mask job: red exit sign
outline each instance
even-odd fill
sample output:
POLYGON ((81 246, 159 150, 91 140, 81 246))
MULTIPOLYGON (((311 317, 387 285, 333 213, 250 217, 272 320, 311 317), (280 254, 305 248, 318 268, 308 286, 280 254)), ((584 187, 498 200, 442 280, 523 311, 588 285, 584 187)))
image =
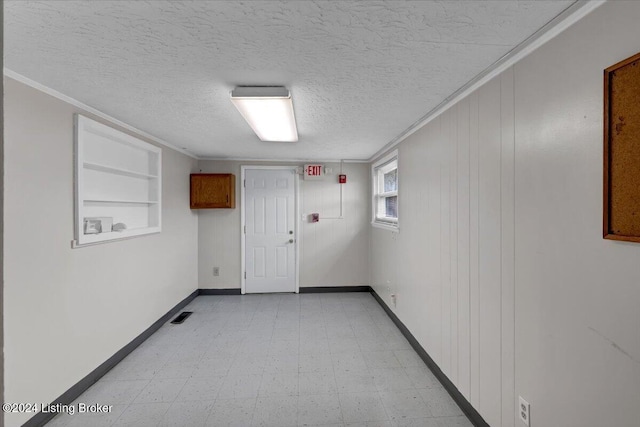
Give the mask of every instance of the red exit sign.
POLYGON ((324 173, 324 166, 320 164, 308 164, 304 166, 304 173, 305 179, 318 179, 323 177, 324 173))

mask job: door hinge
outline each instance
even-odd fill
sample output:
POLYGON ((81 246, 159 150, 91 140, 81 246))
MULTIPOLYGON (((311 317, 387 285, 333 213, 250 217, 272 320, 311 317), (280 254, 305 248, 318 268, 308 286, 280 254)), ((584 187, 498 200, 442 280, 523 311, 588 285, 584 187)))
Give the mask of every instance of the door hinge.
POLYGON ((247 179, 243 180, 243 187, 247 188, 246 187, 246 180, 247 179))
POLYGON ((244 225, 244 234, 246 234, 246 225, 244 225))
POLYGON ((246 279, 246 272, 244 272, 244 279, 246 279))

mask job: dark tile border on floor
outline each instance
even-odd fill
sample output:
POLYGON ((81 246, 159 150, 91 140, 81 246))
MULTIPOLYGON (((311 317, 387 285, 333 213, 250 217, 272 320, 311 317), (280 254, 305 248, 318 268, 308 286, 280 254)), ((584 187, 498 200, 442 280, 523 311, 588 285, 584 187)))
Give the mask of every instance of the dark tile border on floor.
MULTIPOLYGON (((323 293, 346 292, 370 292, 370 286, 339 286, 335 287, 329 286, 320 286, 316 287, 299 287, 299 294, 314 293, 323 293)), ((199 289, 199 295, 241 295, 241 288, 228 288, 226 289, 199 289)))
POLYGON ((374 289, 370 287, 370 292, 408 341, 413 348, 418 354, 432 372, 469 419, 475 427, 491 427, 470 403, 466 399, 433 360, 408 329, 375 291, 374 289))
MULTIPOLYGON (((153 334, 165 323, 183 308, 199 295, 199 290, 196 290, 180 302, 153 324, 112 356, 60 396, 50 405, 60 404, 65 405, 70 404, 96 382, 153 334)), ((57 415, 56 413, 44 413, 40 412, 24 423, 22 427, 39 427, 44 425, 57 415)))
POLYGON ((198 289, 198 295, 241 295, 241 289, 239 288, 228 288, 224 289, 198 289))
POLYGON ((308 293, 324 293, 347 292, 371 292, 371 286, 340 286, 336 287, 326 286, 322 286, 320 287, 299 287, 299 294, 308 293))

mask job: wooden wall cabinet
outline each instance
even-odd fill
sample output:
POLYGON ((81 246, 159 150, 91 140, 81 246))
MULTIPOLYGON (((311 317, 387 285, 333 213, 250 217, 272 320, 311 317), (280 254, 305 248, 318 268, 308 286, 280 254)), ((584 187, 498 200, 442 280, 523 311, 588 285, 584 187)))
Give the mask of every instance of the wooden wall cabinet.
POLYGON ((191 209, 235 208, 235 175, 231 174, 190 174, 190 205, 191 209))

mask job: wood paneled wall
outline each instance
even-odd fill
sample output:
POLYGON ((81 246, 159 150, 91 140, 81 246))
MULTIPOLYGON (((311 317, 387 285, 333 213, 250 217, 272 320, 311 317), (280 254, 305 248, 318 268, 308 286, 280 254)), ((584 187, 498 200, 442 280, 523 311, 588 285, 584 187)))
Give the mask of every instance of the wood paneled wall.
POLYGON ((400 234, 376 229, 372 233, 372 286, 392 306, 389 294, 397 293, 397 313, 445 373, 491 426, 514 426, 514 171, 514 87, 513 70, 508 70, 429 123, 401 145, 399 158, 400 206, 400 234))

